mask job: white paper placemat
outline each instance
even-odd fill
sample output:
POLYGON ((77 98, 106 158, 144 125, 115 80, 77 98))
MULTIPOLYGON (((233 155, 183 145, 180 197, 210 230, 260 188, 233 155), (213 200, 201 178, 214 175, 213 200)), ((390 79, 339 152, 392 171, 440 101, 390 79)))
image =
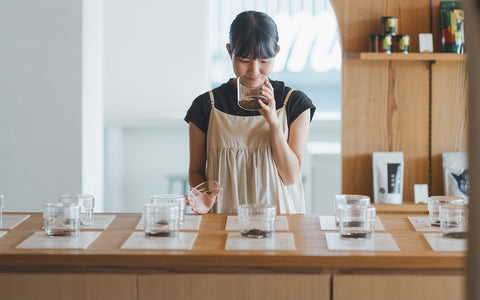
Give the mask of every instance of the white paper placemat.
POLYGON ((336 233, 325 233, 328 247, 329 251, 330 250, 367 251, 399 251, 398 247, 390 233, 375 233, 373 238, 367 239, 342 239, 339 233, 335 232, 336 233))
POLYGON ((408 217, 409 220, 413 226, 416 231, 436 232, 440 232, 441 228, 438 226, 431 226, 429 217, 421 216, 419 217, 408 217))
POLYGON ((198 234, 197 232, 178 232, 177 237, 148 237, 142 232, 134 232, 124 243, 121 247, 121 249, 145 249, 168 250, 191 250, 198 234))
POLYGON ((2 224, 0 224, 0 229, 12 229, 16 227, 16 226, 30 217, 30 215, 8 214, 3 214, 2 217, 2 224))
MULTIPOLYGON (((201 215, 185 215, 184 222, 179 227, 180 230, 199 230, 201 221, 201 215)), ((136 230, 144 230, 144 221, 143 216, 142 216, 135 229, 136 230)))
POLYGON ((0 237, 1 237, 7 233, 7 231, 0 231, 0 237))
POLYGON ((225 250, 295 250, 295 246, 293 233, 287 232, 275 232, 274 236, 270 238, 264 238, 260 239, 252 238, 242 238, 239 232, 229 232, 228 235, 225 247, 225 250))
POLYGON ((467 239, 459 239, 443 238, 441 233, 425 233, 423 234, 433 251, 467 251, 467 239))
MULTIPOLYGON (((337 230, 339 229, 336 224, 335 220, 335 216, 320 216, 320 226, 322 230, 337 230)), ((377 216, 376 215, 375 227, 375 231, 385 231, 385 229, 379 217, 377 216)))
POLYGON ((94 217, 94 223, 90 225, 80 225, 80 229, 96 229, 105 230, 114 219, 115 219, 116 215, 99 215, 95 214, 94 217))
MULTIPOLYGON (((240 229, 240 224, 239 217, 237 216, 228 216, 225 230, 228 231, 239 231, 240 229)), ((289 230, 288 221, 286 216, 276 216, 275 221, 275 231, 287 231, 289 230)))
POLYGON ((21 249, 85 249, 102 233, 98 232, 91 232, 81 231, 78 236, 73 237, 69 236, 59 236, 51 237, 47 236, 44 231, 37 231, 32 235, 18 245, 17 244, 16 248, 21 249))

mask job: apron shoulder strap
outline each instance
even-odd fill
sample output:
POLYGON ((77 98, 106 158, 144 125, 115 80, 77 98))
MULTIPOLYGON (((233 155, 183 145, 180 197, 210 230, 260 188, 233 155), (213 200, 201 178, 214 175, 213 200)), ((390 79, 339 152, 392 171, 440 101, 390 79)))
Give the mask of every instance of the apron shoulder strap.
POLYGON ((295 89, 290 89, 290 90, 287 94, 285 98, 283 107, 286 108, 288 101, 290 97, 290 96, 294 90, 295 89))
POLYGON ((209 91, 211 106, 212 104, 212 109, 214 106, 214 98, 212 90, 209 91))

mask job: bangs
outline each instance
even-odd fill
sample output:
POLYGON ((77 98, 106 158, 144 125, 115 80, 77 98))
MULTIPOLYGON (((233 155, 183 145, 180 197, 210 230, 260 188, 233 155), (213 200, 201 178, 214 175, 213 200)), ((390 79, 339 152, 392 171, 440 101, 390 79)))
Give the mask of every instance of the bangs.
POLYGON ((276 43, 272 42, 271 37, 267 35, 263 32, 257 28, 253 28, 248 31, 246 35, 241 38, 239 38, 233 43, 236 47, 232 51, 234 55, 240 57, 244 58, 261 59, 265 59, 274 57, 277 53, 277 48, 276 43))

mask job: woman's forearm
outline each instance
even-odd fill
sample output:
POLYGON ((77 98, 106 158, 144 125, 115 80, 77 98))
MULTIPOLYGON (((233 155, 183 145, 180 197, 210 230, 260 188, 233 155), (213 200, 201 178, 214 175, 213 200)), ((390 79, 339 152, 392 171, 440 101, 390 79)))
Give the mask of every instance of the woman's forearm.
POLYGON ((291 185, 295 183, 298 178, 301 168, 299 159, 295 153, 290 147, 287 142, 286 138, 279 125, 278 127, 271 128, 271 140, 272 152, 275 163, 280 176, 282 180, 285 185, 291 185))
POLYGON ((296 120, 290 125, 290 129, 288 139, 285 137, 280 126, 271 126, 271 142, 273 157, 277 167, 277 169, 282 180, 285 185, 292 185, 297 181, 303 165, 304 155, 310 127, 310 110, 306 110, 296 118, 296 120))

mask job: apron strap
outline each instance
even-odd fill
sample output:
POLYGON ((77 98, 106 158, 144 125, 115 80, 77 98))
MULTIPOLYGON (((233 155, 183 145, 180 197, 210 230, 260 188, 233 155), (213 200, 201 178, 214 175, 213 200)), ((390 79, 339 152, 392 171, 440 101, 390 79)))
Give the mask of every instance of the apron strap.
POLYGON ((212 104, 212 109, 214 106, 214 98, 212 90, 209 91, 211 106, 212 104))
POLYGON ((290 90, 287 94, 286 98, 285 98, 283 107, 286 108, 288 101, 290 96, 294 90, 295 89, 290 89, 290 90))

